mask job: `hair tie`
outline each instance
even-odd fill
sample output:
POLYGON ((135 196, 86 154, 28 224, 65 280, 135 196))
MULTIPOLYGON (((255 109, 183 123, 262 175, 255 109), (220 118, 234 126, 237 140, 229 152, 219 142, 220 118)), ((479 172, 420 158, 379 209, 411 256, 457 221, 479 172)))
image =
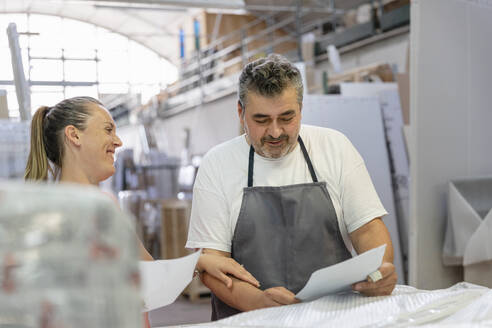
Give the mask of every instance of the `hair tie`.
POLYGON ((46 108, 47 108, 44 112, 43 118, 46 118, 49 114, 53 108, 53 107, 46 106, 46 108))

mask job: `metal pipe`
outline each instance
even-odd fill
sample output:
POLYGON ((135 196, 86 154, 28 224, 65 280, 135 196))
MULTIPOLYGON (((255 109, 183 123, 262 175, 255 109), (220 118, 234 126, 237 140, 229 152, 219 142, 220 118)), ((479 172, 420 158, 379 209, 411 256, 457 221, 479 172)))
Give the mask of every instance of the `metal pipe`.
POLYGON ((298 61, 302 62, 303 60, 302 47, 302 30, 301 32, 302 26, 302 22, 300 14, 302 8, 302 4, 301 0, 297 0, 296 5, 299 10, 297 12, 296 10, 295 19, 296 25, 297 45, 298 61))
MULTIPOLYGON (((171 6, 179 8, 206 8, 229 9, 255 11, 296 12, 300 9, 297 6, 252 5, 248 5, 242 0, 215 0, 211 1, 205 0, 90 0, 92 1, 86 0, 87 2, 91 2, 98 5, 102 4, 108 6, 120 3, 129 4, 150 5, 171 6)), ((333 9, 325 6, 313 6, 307 7, 305 6, 301 8, 302 12, 333 13, 333 9)))
POLYGON ((22 60, 22 56, 19 41, 19 36, 17 32, 17 28, 15 23, 10 23, 7 29, 8 39, 11 53, 11 57, 14 79, 19 107, 20 116, 22 121, 29 121, 31 118, 31 98, 30 87, 25 77, 22 60))

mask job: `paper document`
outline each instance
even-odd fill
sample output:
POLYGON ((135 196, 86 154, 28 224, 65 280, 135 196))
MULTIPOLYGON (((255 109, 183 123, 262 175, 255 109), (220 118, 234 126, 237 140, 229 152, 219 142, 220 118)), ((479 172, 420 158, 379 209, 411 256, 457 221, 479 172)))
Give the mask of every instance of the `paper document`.
POLYGON ((140 261, 139 265, 141 280, 141 293, 144 303, 143 312, 145 312, 165 306, 173 303, 183 290, 192 280, 196 264, 201 254, 201 250, 184 257, 170 260, 140 261))
POLYGON ((310 301, 326 295, 335 293, 346 290, 351 290, 351 284, 365 280, 367 276, 378 269, 382 265, 383 256, 385 252, 386 244, 384 244, 343 262, 318 270, 312 273, 310 278, 302 290, 295 297, 303 301, 310 301))

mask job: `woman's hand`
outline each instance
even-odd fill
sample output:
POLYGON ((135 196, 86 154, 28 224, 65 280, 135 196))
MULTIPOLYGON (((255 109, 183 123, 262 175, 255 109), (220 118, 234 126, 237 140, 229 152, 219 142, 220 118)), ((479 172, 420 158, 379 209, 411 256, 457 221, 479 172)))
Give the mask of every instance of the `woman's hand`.
POLYGON ((249 283, 256 287, 260 286, 259 282, 241 265, 231 258, 219 255, 211 254, 202 254, 199 259, 196 268, 201 272, 206 271, 207 273, 223 282, 228 288, 232 288, 232 279, 227 275, 232 275, 239 279, 249 283))

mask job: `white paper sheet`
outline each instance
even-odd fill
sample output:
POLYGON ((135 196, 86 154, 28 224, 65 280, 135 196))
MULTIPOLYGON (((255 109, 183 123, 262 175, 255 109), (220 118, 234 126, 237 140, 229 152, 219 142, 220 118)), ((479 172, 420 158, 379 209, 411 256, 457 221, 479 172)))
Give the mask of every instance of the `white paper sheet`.
POLYGON ((310 301, 326 295, 335 293, 346 290, 350 290, 353 283, 359 282, 365 280, 368 275, 375 271, 381 266, 386 246, 386 244, 370 250, 343 262, 313 272, 310 278, 305 286, 295 297, 303 301, 310 301))
POLYGON ((196 264, 201 254, 201 250, 181 258, 169 260, 145 261, 140 261, 139 266, 142 285, 141 288, 141 294, 144 302, 143 311, 145 312, 159 308, 173 303, 187 285, 191 282, 196 264))

